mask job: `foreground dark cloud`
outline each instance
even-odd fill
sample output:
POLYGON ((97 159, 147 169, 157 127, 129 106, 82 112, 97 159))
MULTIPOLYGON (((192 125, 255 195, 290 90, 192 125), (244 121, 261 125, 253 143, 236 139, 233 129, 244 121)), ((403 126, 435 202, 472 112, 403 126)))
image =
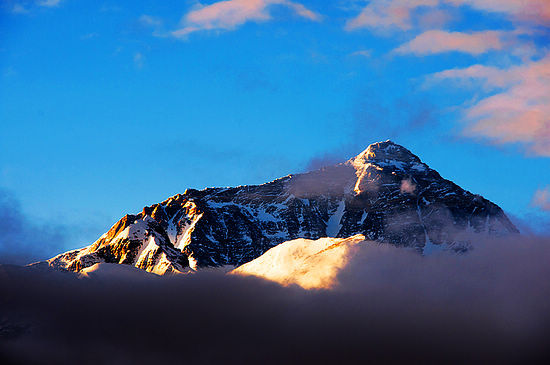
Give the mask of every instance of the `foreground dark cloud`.
POLYGON ((424 258, 412 252, 386 245, 364 245, 339 278, 340 286, 334 291, 305 291, 295 287, 286 288, 258 279, 229 276, 219 272, 206 272, 184 277, 162 278, 152 276, 103 279, 76 279, 72 274, 44 272, 10 267, 0 268, 0 327, 0 353, 8 363, 77 363, 127 364, 171 362, 201 364, 264 363, 416 363, 535 363, 547 360, 550 330, 550 240, 546 238, 522 238, 483 242, 467 255, 444 254, 424 258))

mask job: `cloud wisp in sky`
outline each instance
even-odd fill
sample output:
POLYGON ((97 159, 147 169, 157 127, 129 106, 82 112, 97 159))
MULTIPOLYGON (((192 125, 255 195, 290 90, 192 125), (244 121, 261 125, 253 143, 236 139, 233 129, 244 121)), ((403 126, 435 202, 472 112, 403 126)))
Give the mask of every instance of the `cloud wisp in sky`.
POLYGON ((61 2, 61 0, 42 0, 37 2, 38 5, 46 7, 53 7, 58 6, 61 2))
POLYGON ((181 21, 182 27, 172 32, 171 35, 177 38, 184 38, 194 32, 208 30, 232 30, 248 22, 265 22, 272 18, 270 8, 277 5, 291 9, 298 16, 314 21, 319 21, 321 16, 300 3, 287 0, 227 0, 217 2, 207 6, 202 6, 186 14, 181 21))
POLYGON ((144 14, 145 15, 140 16, 138 20, 141 25, 148 27, 157 27, 162 25, 162 19, 152 16, 144 14))
POLYGON ((535 22, 543 24, 547 24, 550 20, 550 3, 546 0, 464 0, 441 0, 451 5, 459 6, 464 5, 469 6, 473 9, 506 14, 518 20, 524 21, 535 22))
POLYGON ((394 28, 402 30, 409 30, 413 27, 412 22, 412 13, 417 7, 428 6, 433 7, 439 5, 439 0, 396 0, 392 1, 386 0, 375 0, 368 3, 357 16, 347 21, 345 29, 351 31, 363 28, 394 28))
POLYGON ((532 205, 539 208, 544 211, 550 211, 550 186, 546 186, 545 188, 539 189, 535 192, 534 197, 533 195, 532 205))
POLYGON ((430 30, 419 35, 412 40, 400 46, 394 50, 395 53, 402 54, 427 55, 453 51, 457 51, 474 55, 478 55, 493 50, 499 50, 503 48, 504 44, 502 40, 503 32, 495 31, 484 31, 468 33, 458 32, 450 32, 439 30, 430 30))
POLYGON ((63 0, 37 0, 35 1, 5 1, 6 4, 0 4, 0 6, 4 5, 8 5, 10 7, 10 11, 14 14, 29 14, 40 8, 56 8, 60 6, 63 0))

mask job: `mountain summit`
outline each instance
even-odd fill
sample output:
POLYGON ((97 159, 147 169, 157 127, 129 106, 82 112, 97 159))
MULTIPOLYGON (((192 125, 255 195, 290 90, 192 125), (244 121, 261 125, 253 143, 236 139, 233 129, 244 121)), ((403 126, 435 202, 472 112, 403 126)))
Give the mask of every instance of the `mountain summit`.
POLYGON ((223 188, 189 189, 158 204, 146 207, 138 214, 125 216, 95 242, 84 248, 61 254, 47 261, 49 266, 74 271, 80 271, 95 264, 105 262, 131 265, 155 273, 183 272, 203 267, 227 265, 241 265, 258 257, 274 246, 286 241, 300 238, 313 239, 324 237, 345 238, 360 234, 371 240, 412 248, 421 253, 428 253, 436 249, 467 250, 476 234, 505 234, 519 232, 498 206, 478 195, 473 194, 444 179, 404 147, 389 141, 373 143, 364 151, 348 161, 304 174, 291 175, 260 185, 223 188))
POLYGON ((374 143, 368 146, 368 148, 358 155, 350 160, 354 162, 355 164, 376 162, 384 164, 401 163, 413 164, 415 163, 420 164, 421 162, 419 158, 407 149, 404 147, 394 143, 390 140, 374 143))
POLYGON ((368 174, 370 168, 374 167, 383 170, 387 173, 427 172, 429 169, 427 165, 423 164, 419 158, 404 147, 387 140, 387 141, 372 144, 364 151, 355 157, 347 161, 346 164, 353 166, 356 171, 357 180, 354 187, 354 191, 358 194, 363 193, 362 186, 367 185, 372 183, 368 174))

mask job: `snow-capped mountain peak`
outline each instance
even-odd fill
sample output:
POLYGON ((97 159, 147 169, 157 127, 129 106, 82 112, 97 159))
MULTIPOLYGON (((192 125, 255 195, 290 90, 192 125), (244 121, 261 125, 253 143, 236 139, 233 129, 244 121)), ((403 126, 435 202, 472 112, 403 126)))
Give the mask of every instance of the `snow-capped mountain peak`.
POLYGON ((420 158, 415 155, 407 149, 389 140, 382 142, 374 143, 368 146, 369 147, 355 157, 347 161, 347 163, 355 167, 356 170, 361 170, 368 166, 373 165, 383 168, 389 167, 387 168, 396 169, 405 172, 410 170, 417 171, 426 171, 427 166, 421 162, 420 158))
POLYGON ((415 155, 404 147, 389 140, 381 142, 373 143, 366 149, 355 157, 348 160, 345 164, 351 166, 355 169, 356 180, 353 189, 356 195, 372 189, 372 185, 376 182, 376 176, 380 172, 389 173, 407 178, 412 175, 425 174, 431 171, 429 167, 421 162, 420 158, 415 155))
POLYGON ((437 249, 463 250, 468 248, 473 234, 506 234, 518 231, 498 206, 478 195, 465 191, 430 168, 407 149, 390 141, 371 144, 366 150, 346 162, 311 172, 286 176, 261 185, 226 188, 189 189, 160 203, 145 208, 137 215, 127 215, 90 246, 59 255, 47 261, 48 265, 78 272, 97 263, 113 263, 126 264, 160 274, 193 270, 208 266, 241 265, 258 257, 271 248, 283 242, 296 239, 318 239, 324 237, 347 238, 361 233, 370 241, 385 242, 414 249, 422 253, 437 249))

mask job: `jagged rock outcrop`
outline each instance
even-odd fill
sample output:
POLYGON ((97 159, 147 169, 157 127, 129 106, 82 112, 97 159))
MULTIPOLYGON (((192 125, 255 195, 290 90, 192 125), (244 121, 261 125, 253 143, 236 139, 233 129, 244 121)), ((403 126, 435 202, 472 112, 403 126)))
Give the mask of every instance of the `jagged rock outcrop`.
POLYGON ((518 231, 498 206, 482 197, 464 190, 452 182, 443 178, 407 149, 390 141, 373 143, 361 154, 343 163, 308 173, 287 176, 262 185, 225 188, 189 189, 158 204, 146 207, 138 214, 125 216, 106 233, 90 246, 59 255, 47 261, 50 266, 77 271, 100 262, 126 264, 159 274, 178 272, 210 266, 241 265, 254 259, 280 243, 297 238, 346 237, 362 234, 369 240, 409 247, 423 253, 443 248, 459 251, 466 250, 475 234, 510 234, 518 231))

